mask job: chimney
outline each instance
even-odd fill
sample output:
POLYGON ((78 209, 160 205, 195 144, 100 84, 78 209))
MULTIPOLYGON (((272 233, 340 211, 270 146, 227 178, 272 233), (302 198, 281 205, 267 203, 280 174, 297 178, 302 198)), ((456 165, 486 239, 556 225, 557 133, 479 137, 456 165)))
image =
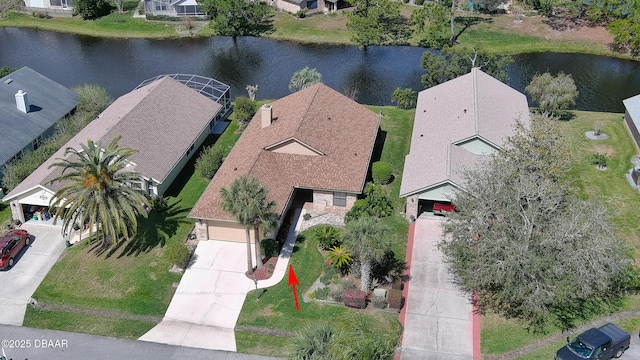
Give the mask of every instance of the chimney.
POLYGON ((264 104, 261 108, 261 127, 264 128, 270 125, 272 121, 272 109, 271 105, 267 104, 264 104))
POLYGON ((22 90, 19 90, 15 95, 16 104, 18 109, 19 110, 25 113, 29 113, 29 104, 27 96, 27 93, 22 90))

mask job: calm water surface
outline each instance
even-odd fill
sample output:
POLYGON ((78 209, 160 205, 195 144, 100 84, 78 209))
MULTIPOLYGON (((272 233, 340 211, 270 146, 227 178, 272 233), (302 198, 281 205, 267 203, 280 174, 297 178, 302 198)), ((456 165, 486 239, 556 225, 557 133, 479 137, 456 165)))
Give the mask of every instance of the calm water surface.
MULTIPOLYGON (((259 84, 257 99, 278 98, 289 94, 288 83, 293 73, 306 66, 318 69, 323 76, 323 82, 338 91, 351 94, 355 91, 357 101, 368 104, 391 104, 390 95, 396 87, 406 87, 421 90, 420 77, 424 71, 420 65, 420 58, 425 49, 413 47, 370 47, 366 53, 353 46, 305 45, 259 38, 239 38, 235 45, 230 38, 218 37, 202 39, 152 40, 137 39, 129 40, 104 39, 28 29, 0 28, 0 65, 28 66, 68 87, 86 83, 95 83, 105 88, 114 98, 130 91, 145 79, 166 73, 191 73, 211 77, 231 85, 233 96, 246 95, 245 86, 259 84)), ((640 63, 598 56, 569 54, 543 53, 518 55, 509 69, 510 85, 522 92, 534 73, 563 71, 573 75, 580 92, 577 108, 582 110, 623 112, 621 100, 640 93, 640 63)))

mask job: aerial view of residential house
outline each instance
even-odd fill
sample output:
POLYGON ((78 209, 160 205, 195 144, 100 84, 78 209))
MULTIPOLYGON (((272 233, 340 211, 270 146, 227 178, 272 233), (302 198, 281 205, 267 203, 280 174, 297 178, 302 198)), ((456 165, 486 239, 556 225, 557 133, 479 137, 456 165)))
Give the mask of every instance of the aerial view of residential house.
POLYGON ((0 141, 0 180, 2 176, 5 165, 21 157, 24 152, 36 150, 44 140, 55 132, 55 126, 58 121, 68 115, 75 109, 78 102, 78 97, 73 91, 27 67, 23 67, 18 70, 0 79, 0 127, 2 131, 2 141, 0 141))
POLYGON ((141 174, 140 182, 129 185, 151 195, 163 195, 167 189, 209 134, 218 120, 222 119, 230 108, 229 87, 213 79, 192 75, 175 74, 158 76, 144 82, 131 92, 120 97, 67 143, 8 194, 2 200, 10 202, 13 219, 24 222, 32 218, 34 213, 47 213, 47 207, 56 191, 61 187, 60 183, 49 183, 60 174, 60 168, 49 166, 63 157, 66 147, 78 148, 89 139, 101 143, 105 146, 116 137, 120 137, 119 146, 138 150, 131 158, 131 169, 141 174))
POLYGON ((640 147, 640 95, 635 96, 622 100, 625 108, 625 117, 624 115, 625 122, 635 142, 636 146, 640 147))
POLYGON ((74 13, 74 0, 24 0, 25 10, 34 11, 39 11, 47 13, 52 13, 58 16, 62 15, 71 17, 74 13))
POLYGON ((424 212, 432 211, 434 203, 450 203, 455 190, 464 188, 463 174, 464 170, 475 166, 478 160, 484 156, 494 153, 502 147, 506 138, 513 134, 513 127, 517 120, 527 124, 529 120, 528 104, 525 95, 494 78, 477 68, 473 68, 470 73, 420 92, 418 98, 409 154, 406 156, 400 192, 400 196, 407 198, 405 216, 409 219, 414 219, 424 212))
POLYGON ((293 13, 306 9, 312 11, 316 10, 325 13, 334 11, 349 5, 341 0, 272 0, 268 3, 277 9, 293 13))
POLYGON ((164 15, 178 17, 182 17, 186 16, 193 17, 202 17, 206 15, 199 7, 195 0, 145 0, 145 13, 155 15, 164 15))
POLYGON ((363 190, 379 128, 379 115, 323 84, 318 84, 265 105, 259 109, 191 212, 189 216, 196 219, 196 234, 199 240, 211 239, 246 242, 244 228, 221 208, 220 189, 228 186, 241 175, 256 177, 269 192, 269 198, 277 203, 276 212, 281 221, 293 203, 305 202, 316 210, 344 213, 350 209, 358 196, 363 190))

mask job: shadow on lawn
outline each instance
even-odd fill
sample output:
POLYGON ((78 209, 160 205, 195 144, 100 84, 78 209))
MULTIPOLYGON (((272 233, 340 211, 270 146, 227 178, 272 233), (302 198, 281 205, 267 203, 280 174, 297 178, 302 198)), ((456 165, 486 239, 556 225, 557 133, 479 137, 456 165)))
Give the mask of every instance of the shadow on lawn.
POLYGON ((169 238, 176 234, 177 230, 181 224, 188 222, 185 214, 190 210, 181 206, 179 201, 169 206, 165 209, 159 210, 152 210, 149 214, 147 218, 140 218, 138 221, 138 226, 136 234, 133 238, 128 241, 123 241, 118 244, 109 251, 106 256, 108 258, 124 246, 118 257, 128 256, 132 255, 136 256, 143 252, 149 252, 158 245, 163 246, 169 238))

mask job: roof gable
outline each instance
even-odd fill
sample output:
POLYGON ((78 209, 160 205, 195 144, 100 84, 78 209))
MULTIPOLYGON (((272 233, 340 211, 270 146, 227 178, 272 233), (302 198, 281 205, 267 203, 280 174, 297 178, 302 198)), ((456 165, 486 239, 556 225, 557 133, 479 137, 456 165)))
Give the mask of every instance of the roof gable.
POLYGON ((462 144, 471 139, 479 139, 495 147, 501 147, 507 137, 513 134, 513 125, 517 119, 526 124, 529 120, 528 104, 525 95, 483 72, 475 67, 470 73, 431 88, 419 92, 410 151, 405 160, 400 196, 406 196, 451 178, 451 169, 457 167, 456 158, 450 156, 450 144, 462 144))

